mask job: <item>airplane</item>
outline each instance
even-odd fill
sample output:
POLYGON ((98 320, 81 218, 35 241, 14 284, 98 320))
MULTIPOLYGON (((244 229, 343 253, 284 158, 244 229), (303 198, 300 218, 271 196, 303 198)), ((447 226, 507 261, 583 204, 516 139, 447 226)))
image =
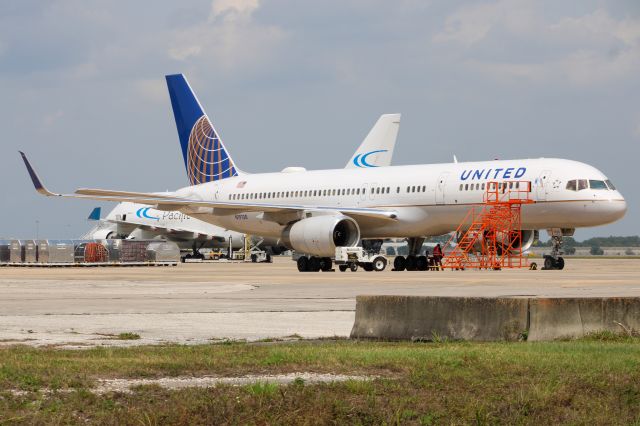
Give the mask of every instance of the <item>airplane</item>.
MULTIPOLYGON (((385 238, 408 238, 410 256, 395 258, 400 270, 415 263, 425 236, 440 235, 455 231, 473 206, 482 205, 485 185, 494 181, 503 186, 526 185, 534 203, 522 205, 519 247, 525 250, 533 243, 537 229, 550 229, 554 244, 552 256, 544 260, 559 269, 564 265, 560 249, 563 235, 572 235, 575 228, 604 225, 622 218, 628 209, 624 197, 601 171, 587 164, 567 159, 544 158, 378 167, 362 167, 307 171, 298 169, 273 173, 248 174, 240 170, 216 132, 184 76, 178 74, 166 76, 172 100, 177 105, 180 140, 186 156, 191 185, 169 193, 161 193, 81 188, 70 194, 55 193, 46 189, 25 155, 21 154, 35 188, 41 195, 107 201, 142 203, 163 211, 179 211, 207 222, 243 233, 278 238, 288 247, 304 254, 297 261, 299 271, 320 270, 318 259, 330 267, 336 248, 354 246, 360 242, 375 242, 385 238)), ((374 270, 383 270, 387 263, 384 259, 374 264, 374 270)))
MULTIPOLYGON (((240 249, 244 243, 243 234, 211 224, 177 211, 160 211, 146 205, 128 202, 120 202, 104 219, 100 219, 100 209, 95 207, 88 219, 99 221, 83 238, 96 239, 126 238, 131 239, 151 239, 161 237, 176 242, 181 249, 189 249, 193 252, 186 258, 204 258, 200 251, 204 248, 227 248, 230 240, 233 249, 240 249)), ((344 168, 382 167, 390 165, 397 138, 401 116, 400 114, 382 114, 376 122, 344 168)), ((285 250, 278 238, 267 238, 253 237, 254 243, 268 249, 271 254, 280 254, 285 250)), ((172 97, 172 104, 179 134, 180 109, 172 97)), ((284 170, 305 170, 299 167, 289 167, 284 170)), ((189 158, 184 158, 186 164, 189 158)))

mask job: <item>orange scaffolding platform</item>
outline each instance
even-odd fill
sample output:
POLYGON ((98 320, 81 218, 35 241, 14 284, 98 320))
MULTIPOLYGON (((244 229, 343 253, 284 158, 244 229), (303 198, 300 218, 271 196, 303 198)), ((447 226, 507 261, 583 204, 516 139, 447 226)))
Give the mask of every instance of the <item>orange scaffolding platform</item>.
POLYGON ((512 181, 494 182, 487 182, 482 205, 471 208, 445 247, 453 247, 442 260, 442 267, 461 270, 467 268, 485 269, 524 268, 529 267, 528 261, 523 255, 521 248, 522 235, 521 224, 521 205, 534 203, 530 196, 531 192, 531 181, 512 181))

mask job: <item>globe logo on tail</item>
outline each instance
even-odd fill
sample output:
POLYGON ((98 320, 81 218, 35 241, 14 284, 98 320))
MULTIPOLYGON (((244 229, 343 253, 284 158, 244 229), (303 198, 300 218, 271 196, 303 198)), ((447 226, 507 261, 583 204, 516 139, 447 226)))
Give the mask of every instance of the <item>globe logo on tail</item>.
POLYGON ((190 133, 188 149, 187 163, 187 167, 190 183, 194 185, 215 181, 230 177, 237 176, 237 172, 233 163, 226 151, 221 141, 206 115, 202 115, 195 123, 190 133))

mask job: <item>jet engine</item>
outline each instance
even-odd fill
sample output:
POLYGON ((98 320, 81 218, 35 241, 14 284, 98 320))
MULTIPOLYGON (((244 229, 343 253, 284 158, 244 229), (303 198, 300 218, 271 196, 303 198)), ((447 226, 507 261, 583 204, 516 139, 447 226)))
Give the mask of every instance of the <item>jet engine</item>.
POLYGON ((112 229, 111 229, 105 228, 107 229, 99 229, 92 233, 90 237, 90 238, 95 239, 113 239, 117 238, 117 236, 116 232, 112 229))
POLYGON ((284 231, 282 237, 282 241, 289 247, 299 252, 321 257, 334 257, 336 247, 348 247, 357 245, 360 238, 360 230, 355 220, 343 215, 327 215, 325 216, 316 216, 303 219, 287 226, 284 231))
MULTIPOLYGON (((538 238, 539 234, 537 230, 520 230, 515 237, 511 237, 515 240, 513 242, 508 240, 509 237, 505 235, 498 237, 498 241, 503 248, 511 247, 514 253, 522 250, 523 252, 529 249, 538 238)), ((474 247, 474 251, 480 251, 481 249, 480 241, 477 241, 474 247)), ((463 237, 460 233, 457 237, 458 242, 463 237)), ((486 234, 482 237, 485 238, 486 234)))

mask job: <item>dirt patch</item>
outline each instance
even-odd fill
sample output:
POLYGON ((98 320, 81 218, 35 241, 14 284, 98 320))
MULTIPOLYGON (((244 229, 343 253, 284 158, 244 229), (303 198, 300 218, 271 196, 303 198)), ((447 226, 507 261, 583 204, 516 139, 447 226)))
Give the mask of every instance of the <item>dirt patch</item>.
POLYGON ((195 377, 169 377, 153 379, 106 379, 100 380, 98 386, 92 390, 94 393, 101 394, 109 392, 132 392, 132 388, 139 386, 156 385, 166 389, 175 389, 190 388, 194 387, 201 388, 213 387, 219 385, 241 386, 256 383, 288 384, 300 381, 306 384, 341 382, 352 380, 361 381, 366 381, 374 379, 374 376, 360 376, 333 374, 325 374, 305 372, 299 373, 278 374, 270 375, 249 375, 237 377, 217 377, 213 376, 195 377))

